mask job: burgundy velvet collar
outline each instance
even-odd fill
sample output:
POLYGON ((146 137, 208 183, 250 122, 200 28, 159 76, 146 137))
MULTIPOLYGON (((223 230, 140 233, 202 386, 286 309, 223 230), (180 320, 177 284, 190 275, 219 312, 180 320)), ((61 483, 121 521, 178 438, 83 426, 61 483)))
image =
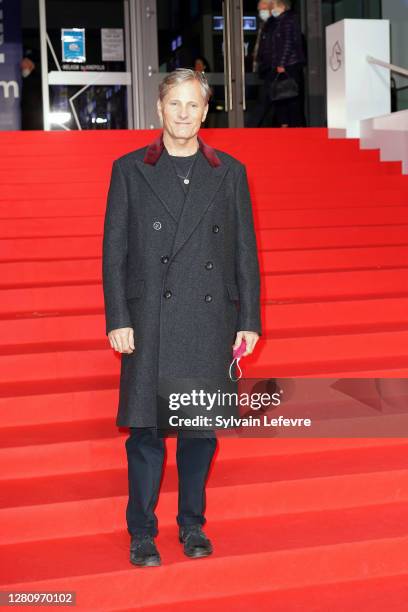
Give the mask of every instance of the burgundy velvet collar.
MULTIPOLYGON (((164 149, 163 136, 163 130, 158 137, 148 145, 143 161, 146 163, 153 165, 156 163, 164 149)), ((211 166, 216 167, 221 165, 221 161, 212 147, 204 142, 201 137, 197 135, 200 150, 211 166)))

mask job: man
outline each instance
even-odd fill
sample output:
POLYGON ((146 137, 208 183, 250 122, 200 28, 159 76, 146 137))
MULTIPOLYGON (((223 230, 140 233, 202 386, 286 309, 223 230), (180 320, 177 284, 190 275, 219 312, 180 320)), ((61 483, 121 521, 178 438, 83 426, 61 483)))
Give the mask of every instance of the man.
MULTIPOLYGON (((245 166, 232 156, 208 146, 197 133, 207 114, 210 89, 204 73, 188 69, 176 69, 160 83, 157 110, 164 131, 153 142, 114 161, 105 218, 103 244, 103 282, 107 334, 112 348, 121 353, 120 395, 116 425, 130 427, 130 435, 126 442, 128 464, 129 498, 126 513, 128 530, 131 535, 130 561, 136 565, 159 565, 161 561, 154 539, 158 532, 154 509, 158 498, 164 451, 164 442, 157 429, 157 396, 159 379, 226 376, 233 349, 246 340, 246 355, 252 353, 261 333, 260 312, 260 278, 251 205, 245 166)), ((216 436, 188 437, 177 433, 177 464, 179 481, 177 525, 184 552, 188 557, 202 557, 212 553, 212 545, 204 532, 205 481, 216 446, 216 436)))

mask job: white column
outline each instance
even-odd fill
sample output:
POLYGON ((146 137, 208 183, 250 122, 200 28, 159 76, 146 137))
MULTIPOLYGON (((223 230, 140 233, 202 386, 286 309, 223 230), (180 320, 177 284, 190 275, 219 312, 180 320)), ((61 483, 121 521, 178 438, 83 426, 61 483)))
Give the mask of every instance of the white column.
POLYGON ((360 136, 360 120, 387 114, 391 112, 390 71, 386 68, 372 64, 367 61, 367 55, 388 63, 390 62, 390 28, 388 20, 360 19, 345 19, 326 27, 327 115, 329 132, 329 137, 348 137, 355 138, 360 136))

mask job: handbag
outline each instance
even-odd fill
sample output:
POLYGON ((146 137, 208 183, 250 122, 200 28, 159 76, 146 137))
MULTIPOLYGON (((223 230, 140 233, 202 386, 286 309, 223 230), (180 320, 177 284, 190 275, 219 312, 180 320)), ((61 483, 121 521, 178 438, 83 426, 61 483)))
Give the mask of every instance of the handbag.
POLYGON ((271 102, 288 99, 295 97, 299 94, 299 88, 297 82, 291 77, 284 72, 282 73, 277 73, 274 79, 269 81, 268 86, 268 97, 271 102), (282 75, 286 77, 284 79, 280 78, 282 75))

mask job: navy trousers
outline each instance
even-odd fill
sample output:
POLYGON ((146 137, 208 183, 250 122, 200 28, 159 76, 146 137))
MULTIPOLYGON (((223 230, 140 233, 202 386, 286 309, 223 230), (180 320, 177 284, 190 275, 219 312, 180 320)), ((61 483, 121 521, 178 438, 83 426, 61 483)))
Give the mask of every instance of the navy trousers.
MULTIPOLYGON (((158 500, 163 465, 165 445, 164 440, 157 428, 143 427, 141 428, 130 428, 130 434, 125 443, 128 463, 128 473, 129 495, 126 511, 126 519, 129 534, 139 536, 147 534, 156 536, 158 532, 158 521, 154 511, 158 500)), ((198 524, 203 525, 206 521, 204 516, 205 506, 205 485, 211 461, 216 450, 217 438, 209 432, 205 432, 205 437, 193 437, 187 432, 180 430, 178 434, 176 455, 178 476, 178 512, 176 519, 178 526, 184 526, 198 524)))

